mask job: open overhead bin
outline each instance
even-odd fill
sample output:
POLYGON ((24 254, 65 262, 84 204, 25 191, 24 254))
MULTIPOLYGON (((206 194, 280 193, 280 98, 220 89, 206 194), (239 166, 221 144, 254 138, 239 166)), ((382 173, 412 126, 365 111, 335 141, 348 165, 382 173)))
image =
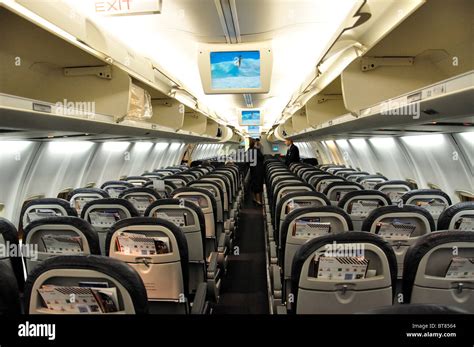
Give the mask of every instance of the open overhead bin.
MULTIPOLYGON (((462 126, 466 124, 465 118, 472 116, 474 92, 472 80, 474 75, 474 54, 472 50, 471 27, 471 15, 464 9, 474 6, 472 2, 461 0, 452 4, 449 11, 443 11, 443 0, 434 0, 426 3, 361 57, 357 57, 344 68, 339 78, 315 94, 305 105, 309 128, 294 133, 295 138, 313 137, 337 137, 352 134, 377 134, 398 135, 396 130, 405 129, 409 132, 423 124, 441 122, 462 126), (340 90, 334 95, 331 90, 332 86, 340 90), (440 22, 450 24, 440 26, 440 22)), ((368 34, 359 38, 363 43, 368 34)), ((437 132, 434 126, 429 132, 437 132)))
MULTIPOLYGON (((50 23, 22 8, 16 3, 8 2, 0 6, 0 59, 5 63, 1 65, 0 110, 2 117, 2 127, 20 129, 52 131, 73 131, 92 134, 134 134, 147 137, 158 137, 213 141, 218 141, 217 122, 213 120, 207 133, 207 116, 198 110, 198 102, 191 97, 184 97, 185 92, 174 84, 149 61, 132 53, 125 64, 118 63, 116 59, 81 42, 82 35, 95 35, 95 40, 90 41, 91 45, 101 37, 104 48, 110 48, 112 52, 117 52, 114 45, 126 49, 98 29, 92 30, 91 23, 76 13, 71 19, 72 23, 84 20, 83 25, 69 25, 61 17, 63 3, 50 7, 56 10, 44 16, 48 19, 57 20, 59 24, 78 30, 76 39, 50 23), (185 108, 191 113, 199 113, 200 128, 194 121, 186 121, 185 108), (133 71, 132 66, 142 66, 133 71)), ((45 2, 36 9, 43 11, 45 2)), ((24 1, 35 8, 34 2, 24 1)))

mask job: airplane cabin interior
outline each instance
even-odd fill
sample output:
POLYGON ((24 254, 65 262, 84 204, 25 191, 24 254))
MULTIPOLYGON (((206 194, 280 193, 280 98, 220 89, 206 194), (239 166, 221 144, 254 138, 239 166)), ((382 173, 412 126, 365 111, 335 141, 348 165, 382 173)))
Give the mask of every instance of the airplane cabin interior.
POLYGON ((305 321, 326 327, 334 316, 355 325, 366 320, 381 325, 382 316, 398 321, 378 332, 411 343, 427 343, 435 338, 447 345, 473 340, 465 327, 474 313, 474 1, 468 0, 0 0, 0 319, 18 319, 7 329, 18 343, 59 340, 64 335, 66 315, 88 325, 110 324, 111 318, 129 317, 120 324, 139 322, 158 327, 156 319, 178 319, 185 326, 192 325, 191 315, 210 323, 221 317, 255 317, 278 324, 305 321), (49 335, 44 322, 57 324, 56 336, 49 335))

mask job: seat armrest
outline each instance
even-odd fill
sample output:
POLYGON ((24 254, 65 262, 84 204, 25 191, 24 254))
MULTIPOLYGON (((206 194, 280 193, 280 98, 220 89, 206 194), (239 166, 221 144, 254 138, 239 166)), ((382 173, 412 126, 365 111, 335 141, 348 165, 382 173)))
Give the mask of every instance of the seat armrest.
POLYGON ((204 282, 199 284, 197 289, 195 295, 193 303, 191 310, 191 314, 206 314, 208 309, 207 294, 207 283, 204 282))
POLYGON ((209 262, 207 268, 207 278, 213 279, 215 278, 217 273, 218 273, 218 253, 216 252, 212 252, 209 257, 209 262))
POLYGON ((219 239, 218 242, 218 252, 221 253, 227 254, 228 250, 227 245, 226 235, 224 234, 225 233, 221 234, 219 239))
POLYGON ((278 262, 277 250, 276 245, 274 241, 270 241, 269 245, 270 253, 270 263, 273 264, 277 264, 278 262))
POLYGON ((272 287, 274 298, 279 299, 281 299, 282 295, 282 287, 280 271, 280 267, 277 265, 271 265, 271 270, 270 268, 271 273, 272 283, 272 287))

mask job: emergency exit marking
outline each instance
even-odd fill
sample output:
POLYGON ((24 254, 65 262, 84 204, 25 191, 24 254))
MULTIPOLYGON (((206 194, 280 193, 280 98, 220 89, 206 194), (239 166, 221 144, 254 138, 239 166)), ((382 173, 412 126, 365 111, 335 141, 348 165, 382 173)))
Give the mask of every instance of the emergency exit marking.
POLYGON ((161 0, 94 0, 95 12, 99 14, 114 15, 131 15, 136 14, 157 13, 161 13, 161 0))

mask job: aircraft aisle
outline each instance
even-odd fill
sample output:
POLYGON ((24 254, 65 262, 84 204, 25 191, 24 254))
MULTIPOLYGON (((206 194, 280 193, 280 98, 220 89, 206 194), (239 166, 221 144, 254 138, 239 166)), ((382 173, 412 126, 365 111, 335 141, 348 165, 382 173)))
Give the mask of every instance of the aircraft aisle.
POLYGON ((236 244, 239 254, 231 255, 229 259, 230 263, 227 275, 229 279, 223 285, 220 301, 216 306, 213 312, 215 314, 269 314, 268 292, 266 276, 266 266, 264 224, 264 220, 262 208, 255 205, 248 193, 246 199, 241 211, 240 229, 236 244))
POLYGON ((0 0, 0 346, 90 344, 123 342, 127 333, 142 343, 175 344, 183 338, 212 345, 233 341, 245 344, 256 335, 268 341, 298 343, 309 334, 318 343, 330 340, 339 345, 391 341, 404 345, 431 344, 473 346, 474 286, 474 31, 471 0, 0 0))

